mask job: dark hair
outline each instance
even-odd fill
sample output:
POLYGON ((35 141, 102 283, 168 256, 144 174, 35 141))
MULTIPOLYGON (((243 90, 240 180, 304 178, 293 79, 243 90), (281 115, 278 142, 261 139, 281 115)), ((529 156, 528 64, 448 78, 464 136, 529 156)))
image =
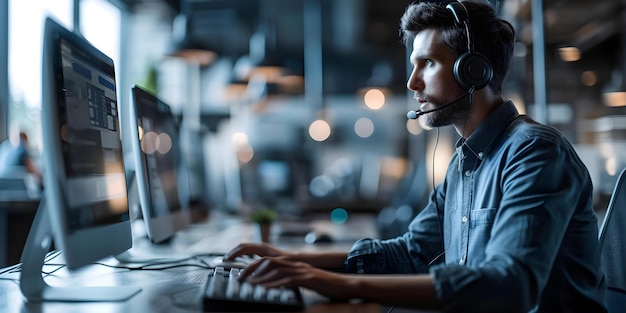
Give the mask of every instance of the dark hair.
MULTIPOLYGON (((493 69, 493 77, 489 85, 494 92, 501 93, 503 82, 511 66, 515 36, 515 30, 510 23, 497 17, 492 7, 486 1, 462 1, 468 11, 470 34, 474 52, 482 54, 491 62, 493 69)), ((416 35, 422 30, 436 28, 441 30, 441 42, 451 48, 458 56, 466 52, 468 47, 465 27, 457 24, 451 11, 445 8, 445 3, 441 4, 430 2, 422 2, 409 5, 401 19, 401 25, 402 38, 405 45, 411 46, 416 35)))

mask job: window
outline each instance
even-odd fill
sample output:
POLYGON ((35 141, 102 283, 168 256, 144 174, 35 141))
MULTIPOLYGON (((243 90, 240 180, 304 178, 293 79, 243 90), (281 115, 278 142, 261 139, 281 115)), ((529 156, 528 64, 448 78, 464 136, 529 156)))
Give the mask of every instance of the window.
POLYGON ((68 28, 72 29, 72 0, 33 0, 29 1, 17 0, 9 0, 9 44, 8 57, 9 89, 10 95, 8 113, 8 134, 12 135, 21 129, 28 130, 32 143, 40 142, 39 118, 41 103, 41 62, 43 23, 46 17, 50 16, 68 28))
MULTIPOLYGON (((50 16, 69 29, 74 29, 73 19, 74 0, 9 0, 9 49, 8 53, 9 93, 8 123, 7 127, 8 135, 16 134, 20 130, 25 130, 29 133, 32 144, 38 143, 34 152, 39 151, 41 146, 39 122, 41 109, 41 62, 43 23, 46 17, 50 16)), ((121 11, 108 0, 77 0, 80 5, 80 31, 91 43, 114 60, 116 67, 119 66, 120 49, 121 11)))
POLYGON ((120 9, 107 0, 80 0, 80 28, 82 35, 86 38, 95 46, 108 56, 113 59, 118 74, 119 72, 121 22, 121 13, 120 9))

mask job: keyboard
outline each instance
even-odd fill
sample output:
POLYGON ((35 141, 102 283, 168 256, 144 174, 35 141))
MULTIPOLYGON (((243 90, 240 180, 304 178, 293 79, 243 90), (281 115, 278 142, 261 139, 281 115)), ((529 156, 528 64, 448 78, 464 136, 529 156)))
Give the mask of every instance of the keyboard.
POLYGON ((259 285, 253 285, 244 282, 240 283, 237 278, 241 269, 237 268, 233 268, 227 270, 223 267, 216 267, 208 276, 202 290, 202 303, 204 312, 283 312, 302 311, 304 306, 301 294, 299 288, 265 288, 259 285))

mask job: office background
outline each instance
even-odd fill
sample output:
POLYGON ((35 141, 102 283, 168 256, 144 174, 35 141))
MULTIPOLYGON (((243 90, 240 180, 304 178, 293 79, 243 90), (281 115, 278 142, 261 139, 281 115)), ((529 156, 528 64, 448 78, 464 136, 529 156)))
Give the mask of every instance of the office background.
MULTIPOLYGON (((423 203, 433 184, 442 178, 457 135, 452 129, 443 129, 438 136, 415 121, 407 121, 404 114, 416 105, 404 86, 408 74, 407 51, 399 39, 399 18, 410 1, 342 0, 80 0, 30 1, 10 0, 0 3, 0 141, 8 138, 23 129, 31 136, 30 150, 36 161, 42 147, 39 121, 41 110, 41 33, 44 16, 51 16, 83 35, 116 61, 120 109, 126 107, 133 83, 147 87, 169 103, 182 122, 182 142, 191 175, 193 203, 203 209, 242 213, 259 206, 272 206, 286 215, 338 212, 370 212, 376 215, 383 237, 400 233, 423 203), (196 48, 193 53, 179 53, 184 46, 196 48), (272 66, 255 71, 261 63, 272 66)), ((626 12, 626 0, 509 0, 492 2, 500 16, 513 22, 518 36, 513 67, 505 86, 505 97, 513 99, 521 111, 560 129, 575 145, 590 170, 595 186, 595 206, 601 215, 620 169, 626 166, 626 12)))

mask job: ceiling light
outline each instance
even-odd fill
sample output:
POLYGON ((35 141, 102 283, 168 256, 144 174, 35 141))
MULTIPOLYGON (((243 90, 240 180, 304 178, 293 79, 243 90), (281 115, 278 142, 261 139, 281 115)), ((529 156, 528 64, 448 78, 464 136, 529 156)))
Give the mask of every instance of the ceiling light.
POLYGON ((617 107, 626 106, 626 83, 623 75, 618 69, 614 69, 612 73, 610 83, 603 90, 603 98, 605 106, 613 107, 617 107))
POLYGON ((562 47, 558 49, 561 59, 566 62, 572 62, 580 60, 581 56, 581 54, 580 50, 576 47, 562 47))
POLYGON ((264 25, 260 27, 260 30, 251 35, 250 42, 249 55, 252 67, 248 76, 263 75, 268 82, 275 82, 283 75, 284 69, 281 59, 277 55, 275 37, 275 30, 269 26, 264 25))
POLYGON ((214 49, 209 48, 207 44, 192 37, 190 33, 191 28, 190 21, 188 14, 189 10, 188 6, 184 0, 181 4, 181 13, 174 18, 172 32, 172 41, 167 51, 167 55, 178 57, 197 64, 201 66, 208 66, 216 60, 218 56, 214 49))
POLYGON ((613 107, 617 107, 626 106, 626 91, 617 91, 613 92, 605 92, 603 96, 606 106, 613 107))

